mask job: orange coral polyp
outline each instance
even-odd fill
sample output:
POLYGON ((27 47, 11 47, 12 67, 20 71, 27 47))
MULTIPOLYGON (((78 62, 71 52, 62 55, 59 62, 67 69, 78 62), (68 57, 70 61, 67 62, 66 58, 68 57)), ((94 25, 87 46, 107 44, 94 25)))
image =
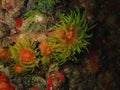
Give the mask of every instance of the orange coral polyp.
POLYGON ((0 57, 1 57, 5 56, 6 50, 2 48, 1 50, 0 48, 0 57))
POLYGON ((52 52, 51 48, 50 47, 47 43, 43 43, 42 45, 41 43, 39 47, 41 52, 46 56, 50 55, 52 52))
POLYGON ((74 33, 72 32, 74 31, 69 31, 67 35, 66 36, 67 39, 71 39, 72 38, 74 33))
POLYGON ((20 54, 20 59, 22 63, 29 63, 34 62, 35 58, 34 52, 32 50, 26 49, 21 49, 20 54))
POLYGON ((72 30, 68 28, 67 30, 69 31, 66 33, 64 37, 65 37, 67 47, 69 45, 72 45, 76 43, 77 35, 77 31, 74 27, 72 30))
POLYGON ((23 67, 20 65, 18 64, 17 63, 14 67, 15 72, 20 73, 23 71, 23 67))

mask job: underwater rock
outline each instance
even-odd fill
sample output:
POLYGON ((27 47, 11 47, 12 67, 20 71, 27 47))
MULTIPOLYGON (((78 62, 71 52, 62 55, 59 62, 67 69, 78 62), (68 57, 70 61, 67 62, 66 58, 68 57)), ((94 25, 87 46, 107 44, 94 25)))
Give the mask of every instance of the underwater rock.
POLYGON ((10 34, 10 30, 8 25, 3 23, 0 23, 0 39, 1 39, 6 36, 10 34))
POLYGON ((48 83, 47 81, 48 85, 46 90, 59 90, 64 82, 65 81, 65 77, 63 73, 59 71, 57 72, 55 72, 51 73, 48 79, 48 83))
POLYGON ((10 35, 10 29, 8 25, 4 23, 0 23, 0 46, 5 47, 7 47, 5 46, 9 44, 9 41, 7 37, 8 36, 10 35))

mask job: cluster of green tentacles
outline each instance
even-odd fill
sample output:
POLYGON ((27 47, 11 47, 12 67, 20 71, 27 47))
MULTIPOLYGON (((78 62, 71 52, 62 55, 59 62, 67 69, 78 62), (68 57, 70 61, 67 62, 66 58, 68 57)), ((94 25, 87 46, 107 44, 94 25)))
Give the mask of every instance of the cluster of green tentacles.
POLYGON ((50 46, 53 48, 54 48, 54 61, 60 64, 64 64, 66 61, 71 60, 76 61, 77 59, 73 56, 77 53, 80 53, 84 50, 82 49, 87 49, 87 45, 89 44, 89 39, 92 35, 93 34, 88 34, 89 29, 90 30, 86 16, 86 12, 85 12, 81 14, 80 9, 75 9, 77 10, 70 10, 69 14, 62 16, 61 15, 60 22, 58 24, 57 23, 53 29, 59 32, 60 31, 66 32, 64 33, 67 34, 71 31, 73 32, 73 36, 70 40, 66 40, 63 34, 63 38, 60 38, 62 37, 58 35, 54 36, 51 36, 49 37, 51 44, 50 46))
MULTIPOLYGON (((75 56, 76 54, 80 54, 83 50, 87 49, 87 45, 89 44, 89 39, 92 35, 93 34, 88 34, 88 32, 91 28, 90 26, 89 28, 88 22, 86 16, 86 12, 82 12, 82 15, 80 9, 76 9, 74 10, 70 10, 70 12, 66 15, 61 15, 60 20, 57 24, 56 23, 52 29, 57 34, 50 35, 49 34, 47 38, 48 40, 48 45, 51 50, 51 54, 47 56, 46 57, 43 53, 42 54, 40 49, 37 45, 36 42, 32 42, 28 40, 30 39, 22 39, 22 41, 16 42, 15 45, 10 45, 10 51, 11 51, 14 64, 21 64, 24 69, 24 73, 28 71, 34 71, 34 69, 37 65, 39 68, 39 63, 42 63, 44 67, 44 64, 57 63, 60 65, 61 65, 70 60, 74 61, 74 62, 78 61, 75 56), (19 57, 21 48, 22 49, 28 49, 34 52, 35 56, 35 62, 33 63, 28 63, 26 64, 21 62, 19 57)), ((45 47, 44 49, 46 49, 45 47)))
MULTIPOLYGON (((23 71, 19 73, 23 73, 24 74, 29 72, 29 71, 33 72, 36 66, 38 67, 40 65, 38 65, 40 61, 39 56, 40 53, 38 52, 38 48, 36 48, 36 43, 35 42, 31 42, 30 40, 26 38, 22 38, 21 40, 16 42, 15 45, 10 45, 9 48, 12 56, 13 64, 11 64, 13 70, 15 65, 20 65, 22 67, 23 71), (34 54, 33 58, 34 56, 34 61, 24 62, 23 63, 20 57, 20 51, 22 50, 28 50, 28 52, 23 52, 24 58, 28 58, 31 56, 28 57, 26 53, 30 54, 28 53, 31 52, 34 54)), ((15 71, 14 69, 13 71, 15 71)))

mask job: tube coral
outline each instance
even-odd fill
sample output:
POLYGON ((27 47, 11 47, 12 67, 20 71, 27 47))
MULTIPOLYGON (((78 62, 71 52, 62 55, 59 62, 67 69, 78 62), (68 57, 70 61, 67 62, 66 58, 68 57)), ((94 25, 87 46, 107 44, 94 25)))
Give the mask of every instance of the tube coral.
POLYGON ((35 56, 33 51, 29 49, 24 49, 24 48, 20 50, 20 55, 19 56, 21 63, 28 64, 36 62, 35 61, 35 56))
POLYGON ((15 67, 13 69, 18 72, 21 73, 22 72, 33 71, 36 66, 38 66, 39 60, 39 58, 35 58, 39 55, 39 52, 37 52, 36 44, 34 42, 30 42, 30 40, 28 39, 22 39, 21 41, 14 43, 16 44, 12 46, 12 45, 9 46, 10 50, 11 51, 14 64, 13 66, 15 67), (17 68, 16 66, 17 64, 17 68), (19 64, 19 68, 18 66, 19 64))
MULTIPOLYGON (((28 31, 26 32, 31 31, 32 27, 32 25, 39 23, 41 24, 45 22, 46 18, 46 16, 41 13, 37 10, 31 10, 25 14, 25 19, 24 17, 25 20, 23 22, 23 29, 22 27, 23 31, 28 31), (33 23, 35 24, 32 24, 33 23)), ((34 31, 36 30, 35 28, 34 31)), ((41 28, 40 26, 39 28, 41 28)))
POLYGON ((39 47, 41 51, 43 54, 43 55, 47 56, 51 54, 52 52, 52 51, 50 47, 47 43, 42 43, 44 44, 40 44, 39 47))
POLYGON ((17 63, 14 67, 15 72, 17 73, 21 73, 23 70, 22 66, 18 64, 17 63))
POLYGON ((51 46, 54 50, 55 54, 54 53, 55 57, 55 61, 56 61, 60 64, 62 64, 66 62, 70 56, 74 56, 76 52, 80 54, 83 49, 87 49, 87 45, 89 44, 88 40, 92 35, 87 34, 87 32, 89 29, 87 20, 86 16, 86 12, 85 11, 82 15, 80 12, 80 9, 75 9, 77 10, 70 10, 70 13, 65 16, 66 15, 62 16, 61 15, 60 22, 61 23, 56 24, 53 28, 53 30, 55 30, 53 35, 48 35, 49 39, 50 43, 51 41, 51 46), (55 34, 56 33, 58 34, 55 34))
POLYGON ((42 64, 46 64, 50 63, 50 62, 53 57, 53 51, 51 47, 50 45, 49 47, 49 43, 48 43, 44 42, 46 43, 42 43, 39 45, 39 49, 40 51, 42 56, 41 60, 42 64))
POLYGON ((0 48, 0 60, 2 60, 2 62, 11 62, 12 61, 11 56, 11 52, 9 50, 2 48, 0 48))

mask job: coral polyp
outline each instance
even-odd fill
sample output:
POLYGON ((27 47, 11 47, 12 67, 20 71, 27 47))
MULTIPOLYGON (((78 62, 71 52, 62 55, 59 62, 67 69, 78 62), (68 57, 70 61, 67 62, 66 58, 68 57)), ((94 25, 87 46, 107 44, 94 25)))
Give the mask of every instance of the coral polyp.
POLYGON ((43 65, 46 64, 50 63, 53 58, 53 52, 52 48, 49 44, 49 41, 48 43, 44 42, 45 43, 41 43, 39 46, 39 49, 41 53, 42 57, 41 56, 41 61, 43 65))
POLYGON ((44 44, 40 44, 39 47, 41 51, 41 53, 45 56, 49 56, 52 52, 52 51, 50 47, 47 43, 42 43, 44 44))
MULTIPOLYGON (((22 68, 21 72, 22 71, 24 74, 24 72, 33 71, 36 66, 38 66, 39 60, 39 58, 35 58, 39 55, 39 52, 37 52, 37 49, 35 45, 37 45, 33 42, 32 42, 28 39, 22 39, 22 40, 15 43, 15 45, 11 45, 9 46, 12 56, 14 64, 13 66, 15 67, 17 65, 19 65, 19 67, 17 66, 18 68, 15 69, 14 67, 15 70, 18 69, 22 68)), ((20 72, 19 70, 16 72, 20 72)))
POLYGON ((89 29, 87 20, 86 16, 86 12, 85 11, 82 15, 79 8, 74 10, 70 10, 70 13, 66 15, 61 16, 60 21, 60 22, 53 27, 53 29, 56 34, 52 35, 49 35, 50 41, 51 43, 52 41, 51 47, 54 48, 55 55, 55 59, 58 63, 62 64, 65 63, 70 56, 74 56, 76 52, 77 53, 82 53, 80 52, 84 49, 87 49, 87 45, 89 44, 88 40, 92 35, 87 34, 87 33, 89 29))
POLYGON ((23 67, 21 65, 17 64, 16 64, 13 69, 14 69, 16 73, 21 73, 23 71, 23 67))
POLYGON ((35 56, 33 51, 29 49, 24 49, 24 48, 20 50, 20 56, 19 56, 21 63, 28 64, 34 63, 35 61, 35 56))
POLYGON ((67 32, 65 34, 63 38, 65 40, 66 46, 73 45, 76 43, 77 34, 77 30, 73 29, 71 31, 68 27, 67 30, 67 32))
POLYGON ((2 48, 0 48, 0 57, 1 57, 5 56, 6 50, 2 48))

